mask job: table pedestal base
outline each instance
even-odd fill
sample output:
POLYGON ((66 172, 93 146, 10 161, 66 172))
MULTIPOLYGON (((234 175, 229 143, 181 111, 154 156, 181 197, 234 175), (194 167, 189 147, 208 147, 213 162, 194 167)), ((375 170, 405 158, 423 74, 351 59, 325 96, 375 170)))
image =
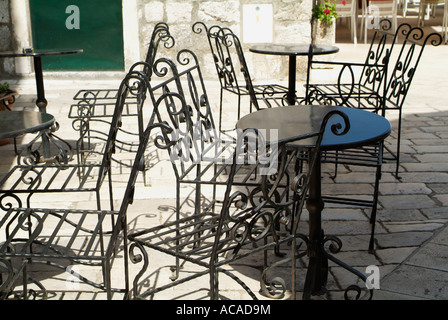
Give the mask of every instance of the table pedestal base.
POLYGON ((27 165, 35 164, 44 162, 49 163, 67 163, 73 159, 72 147, 65 141, 54 134, 54 132, 58 130, 59 126, 57 122, 55 125, 47 129, 41 131, 28 143, 19 151, 15 144, 15 152, 18 157, 17 160, 18 165, 26 164, 27 165), (52 155, 51 145, 53 145, 57 148, 56 155, 52 155), (41 138, 42 142, 38 147, 34 147, 36 142, 41 138))
MULTIPOLYGON (((327 285, 329 269, 329 260, 356 276, 365 283, 367 282, 367 277, 359 271, 333 256, 333 255, 326 251, 325 247, 329 241, 329 251, 334 254, 339 252, 342 246, 342 241, 338 238, 333 236, 325 237, 322 230, 321 236, 319 241, 310 241, 304 234, 299 237, 307 243, 307 248, 306 252, 309 258, 309 262, 303 292, 302 300, 310 300, 314 296, 321 296, 327 293, 327 285)), ((348 300, 371 299, 373 295, 373 290, 367 288, 367 284, 364 289, 357 285, 350 285, 345 290, 344 295, 344 299, 348 300), (364 290, 364 296, 362 294, 364 290)))
MULTIPOLYGON (((302 235, 298 236, 307 244, 306 252, 309 258, 309 263, 306 276, 303 295, 303 299, 311 299, 311 296, 322 295, 328 292, 326 288, 327 284, 329 268, 328 259, 350 272, 354 274, 365 283, 367 278, 364 274, 331 255, 339 252, 342 247, 342 243, 340 239, 334 236, 325 236, 322 228, 321 217, 324 204, 321 193, 321 166, 320 155, 318 155, 310 177, 309 196, 306 203, 306 207, 309 213, 309 237, 302 235), (325 248, 329 242, 328 248, 330 254, 325 248)), ((371 299, 373 291, 369 289, 370 296, 365 297, 361 297, 362 289, 356 285, 351 285, 345 290, 344 299, 350 299, 349 292, 356 291, 355 299, 366 298, 371 299)))

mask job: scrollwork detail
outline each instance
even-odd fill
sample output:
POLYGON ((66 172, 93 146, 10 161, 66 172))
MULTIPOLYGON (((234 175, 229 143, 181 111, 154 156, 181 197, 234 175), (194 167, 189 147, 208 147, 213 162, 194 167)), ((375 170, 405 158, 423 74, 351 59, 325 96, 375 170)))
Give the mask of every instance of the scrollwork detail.
POLYGON ((22 203, 21 199, 15 194, 11 193, 7 192, 9 193, 2 194, 0 197, 0 209, 7 211, 12 208, 15 207, 19 207, 19 208, 23 206, 22 203), (7 198, 11 198, 11 200, 14 200, 15 204, 14 204, 7 198))
POLYGON ((129 247, 129 258, 131 262, 131 263, 135 264, 142 263, 142 265, 139 272, 138 273, 135 277, 133 283, 133 293, 135 299, 139 294, 138 289, 138 288, 140 280, 143 275, 147 269, 149 265, 149 260, 147 252, 145 250, 142 245, 136 242, 132 242, 129 247), (136 253, 136 250, 139 250, 139 253, 136 253))

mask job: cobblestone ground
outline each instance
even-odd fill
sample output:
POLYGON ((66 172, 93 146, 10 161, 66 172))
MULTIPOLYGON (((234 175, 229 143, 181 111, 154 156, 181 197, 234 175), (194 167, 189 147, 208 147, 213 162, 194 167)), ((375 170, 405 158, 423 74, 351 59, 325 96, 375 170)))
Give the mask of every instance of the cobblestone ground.
MULTIPOLYGON (((326 234, 339 236, 344 244, 337 257, 364 272, 369 272, 368 266, 375 266, 379 272, 379 289, 375 290, 374 299, 420 299, 443 300, 448 298, 448 181, 448 101, 444 94, 448 88, 447 83, 448 65, 446 61, 448 46, 444 45, 436 48, 427 47, 404 106, 400 179, 395 178, 393 164, 384 164, 381 182, 376 233, 376 251, 372 254, 367 251, 370 226, 368 219, 370 209, 327 204, 323 214, 323 227, 326 234)), ((146 183, 141 183, 136 193, 136 200, 129 213, 129 229, 133 230, 161 223, 172 216, 175 203, 173 177, 169 161, 160 154, 155 154, 153 166, 147 175, 146 183)), ((117 87, 120 80, 58 80, 48 79, 45 84, 49 103, 47 110, 55 116, 60 125, 57 135, 71 143, 75 141, 77 133, 73 130, 68 114, 69 107, 73 102, 72 97, 81 88, 117 87)), ((341 167, 337 179, 331 179, 332 167, 324 167, 322 191, 327 194, 339 194, 362 198, 370 197, 373 190, 373 172, 364 168, 341 167)), ((32 270, 38 279, 50 289, 49 299, 105 299, 104 294, 80 283, 74 290, 68 273, 62 273, 47 268, 32 270)), ((204 278, 191 284, 187 284, 159 293, 153 299, 207 299, 208 280, 204 278)), ((148 282, 139 284, 143 287, 169 281, 171 260, 150 251, 151 262, 148 282)), ((35 205, 45 207, 95 208, 93 198, 61 197, 42 197, 35 199, 35 205)), ((341 268, 331 265, 327 298, 340 298, 341 290, 354 282, 353 276, 341 268)), ((258 292, 259 262, 254 259, 231 267, 248 283, 254 292, 258 292)), ((23 79, 15 85, 20 93, 15 109, 32 108, 36 97, 33 79, 23 79)), ((367 51, 367 45, 341 44, 335 60, 362 61, 367 51)), ((222 296, 229 299, 248 299, 243 290, 232 281, 224 277, 221 282, 222 296)), ((3 175, 15 162, 13 145, 0 146, 0 170, 3 175)), ((115 195, 118 202, 126 182, 126 169, 116 167, 114 177, 115 195)), ((118 251, 113 276, 114 284, 119 286, 123 283, 122 248, 118 251)), ((232 96, 225 96, 226 115, 223 122, 230 126, 234 123, 232 109, 236 102, 232 96)), ((219 92, 217 82, 206 82, 213 108, 217 111, 219 92)), ((314 69, 313 80, 321 80, 336 75, 336 70, 314 69)), ((94 279, 101 277, 98 270, 84 266, 80 269, 94 279)), ((303 283, 303 271, 306 264, 305 258, 299 270, 299 288, 303 283)), ((391 115, 389 119, 393 128, 392 136, 396 136, 396 116, 391 115)), ((137 266, 130 265, 131 280, 138 270, 137 266)), ((301 227, 306 232, 307 216, 305 211, 301 227)), ((29 135, 18 140, 19 146, 33 137, 29 135)), ((194 267, 186 264, 184 271, 194 271, 194 267)), ((122 299, 121 294, 115 294, 114 299, 122 299)), ((187 204, 182 210, 189 211, 187 204)))

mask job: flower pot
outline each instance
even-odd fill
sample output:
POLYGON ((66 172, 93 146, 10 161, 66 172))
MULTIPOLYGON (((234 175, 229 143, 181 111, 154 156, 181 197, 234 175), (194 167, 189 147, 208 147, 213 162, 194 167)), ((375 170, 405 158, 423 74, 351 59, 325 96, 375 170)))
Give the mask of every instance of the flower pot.
POLYGON ((330 23, 324 22, 318 19, 313 19, 312 22, 312 32, 311 36, 313 45, 314 44, 318 44, 333 45, 335 44, 335 31, 336 27, 334 22, 330 23))
MULTIPOLYGON (((324 22, 318 19, 312 19, 312 32, 311 36, 312 40, 312 44, 317 45, 335 45, 335 31, 336 27, 335 22, 330 23, 324 22)), ((320 55, 317 60, 322 61, 334 61, 334 54, 330 54, 328 55, 320 55)), ((329 64, 313 64, 313 69, 331 69, 334 67, 329 64)))

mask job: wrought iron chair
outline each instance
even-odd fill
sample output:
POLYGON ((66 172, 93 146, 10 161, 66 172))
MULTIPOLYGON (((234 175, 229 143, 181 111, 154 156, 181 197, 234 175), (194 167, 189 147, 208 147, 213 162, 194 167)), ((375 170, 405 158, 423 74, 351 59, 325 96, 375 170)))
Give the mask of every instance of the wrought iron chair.
MULTIPOLYGON (((326 197, 326 202, 344 203, 372 207, 371 216, 372 229, 369 250, 374 250, 374 232, 379 190, 379 183, 383 163, 389 161, 395 161, 395 176, 399 178, 400 147, 403 105, 424 49, 427 43, 438 46, 442 40, 440 34, 432 33, 426 36, 421 28, 413 28, 407 24, 401 24, 394 33, 388 32, 391 24, 387 20, 383 20, 380 29, 376 30, 365 64, 341 63, 342 67, 336 84, 311 84, 312 96, 316 97, 318 101, 325 100, 323 97, 327 98, 334 103, 350 107, 367 109, 387 117, 391 111, 398 112, 396 144, 396 151, 392 150, 392 146, 386 145, 388 141, 368 147, 325 153, 322 161, 336 164, 336 173, 338 164, 376 167, 373 201, 355 200, 331 197, 326 197), (359 79, 355 77, 355 68, 362 68, 359 79), (348 81, 344 82, 344 72, 349 74, 348 81), (404 38, 399 40, 399 35, 404 38)), ((339 64, 337 62, 319 62, 339 64)))
POLYGON ((442 30, 444 34, 445 42, 446 45, 448 42, 448 0, 445 0, 444 5, 444 9, 442 26, 442 30))
MULTIPOLYGON (((135 70, 128 73, 120 86, 115 105, 115 109, 110 121, 103 124, 102 130, 107 133, 102 150, 97 153, 98 160, 90 162, 82 162, 73 161, 69 163, 53 163, 21 164, 13 166, 11 170, 0 179, 0 209, 4 211, 12 207, 34 207, 33 201, 37 202, 39 196, 45 195, 47 196, 61 194, 83 194, 88 197, 93 194, 97 203, 97 208, 100 209, 102 205, 102 197, 106 195, 105 201, 108 197, 109 208, 113 210, 113 197, 111 160, 123 135, 122 131, 123 119, 122 114, 129 98, 137 102, 138 109, 142 109, 145 101, 145 92, 140 92, 138 87, 132 87, 130 83, 124 88, 125 83, 139 77, 145 77, 141 72, 135 70), (122 96, 125 89, 132 92, 126 96, 122 96)), ((81 144, 96 119, 80 120, 79 129, 82 134, 77 143, 81 144)), ((140 83, 136 81, 136 86, 140 83)), ((142 127, 142 123, 137 124, 142 127)))
MULTIPOLYGON (((114 102, 116 100, 118 91, 116 88, 104 89, 82 89, 77 92, 73 98, 76 101, 82 101, 91 107, 92 110, 88 110, 91 116, 94 117, 110 116, 113 114, 114 102), (98 104, 97 108, 94 107, 98 104)), ((165 48, 169 48, 173 47, 175 42, 169 31, 169 26, 163 22, 159 22, 155 26, 151 35, 145 60, 148 64, 148 68, 153 63, 156 57, 159 46, 162 42, 165 48)), ((70 116, 75 117, 80 116, 75 104, 70 111, 70 116)), ((130 109, 126 111, 131 115, 137 115, 137 112, 132 112, 130 109)), ((86 111, 82 107, 82 116, 86 111)), ((150 76, 147 72, 146 77, 150 76)))
POLYGON ((425 19, 429 19, 430 17, 434 18, 435 16, 436 10, 435 10, 437 5, 440 4, 444 3, 444 0, 420 0, 419 6, 418 19, 417 25, 421 27, 424 27, 424 21, 425 19))
MULTIPOLYGON (((297 152, 289 149, 286 145, 293 140, 269 144, 257 130, 238 131, 235 140, 223 140, 214 126, 213 118, 196 56, 190 50, 182 50, 178 55, 177 62, 162 58, 155 62, 153 78, 157 75, 167 80, 151 85, 149 91, 153 101, 157 124, 170 127, 154 140, 161 149, 167 149, 176 179, 177 200, 176 215, 164 223, 151 228, 142 228, 129 233, 128 237, 130 242, 129 257, 133 263, 142 263, 142 267, 133 281, 132 297, 142 299, 150 297, 155 293, 206 275, 210 277, 210 298, 215 299, 219 298, 218 274, 226 274, 242 286, 252 298, 257 298, 252 290, 225 266, 232 262, 257 253, 265 253, 265 264, 261 282, 262 294, 274 298, 282 297, 286 288, 283 281, 276 279, 271 282, 267 277, 267 272, 280 264, 291 262, 294 279, 296 251, 295 245, 297 228, 307 192, 310 171, 304 170, 295 176, 294 166, 297 152), (145 276, 149 262, 148 248, 176 257, 176 264, 173 276, 164 284, 159 287, 152 285, 149 291, 141 292, 141 281, 147 283, 145 276), (194 187, 194 213, 182 213, 180 191, 180 184, 188 183, 194 187), (267 263, 269 249, 281 256, 280 245, 292 244, 291 255, 274 264, 267 263), (220 186, 213 195, 210 203, 203 200, 201 187, 205 185, 220 186), (195 264, 203 269, 191 271, 184 277, 180 267, 186 262, 195 264)), ((313 167, 326 124, 326 119, 320 129, 295 139, 299 140, 315 137, 315 147, 309 150, 309 168, 313 167)))
MULTIPOLYGON (((388 117, 390 112, 398 112, 397 134, 396 139, 396 150, 392 151, 392 147, 385 146, 388 153, 384 160, 394 160, 396 164, 395 175, 398 176, 400 157, 400 148, 403 106, 423 52, 427 44, 435 46, 440 45, 442 37, 437 33, 432 33, 425 36, 423 29, 416 27, 412 28, 409 24, 404 23, 399 26, 394 34, 389 32, 391 23, 387 20, 382 20, 379 27, 376 31, 364 64, 333 62, 342 66, 337 83, 310 85, 310 90, 315 97, 324 96, 331 99, 339 104, 351 107, 367 109, 388 117), (356 68, 362 68, 358 73, 356 68), (355 74, 360 74, 358 79, 355 74)), ((331 62, 321 62, 313 61, 313 63, 333 63, 331 62)))
MULTIPOLYGON (((194 33, 199 34, 203 32, 206 33, 209 45, 220 83, 220 95, 219 130, 222 130, 223 106, 223 98, 224 92, 228 92, 238 96, 237 113, 237 120, 242 116, 242 97, 249 96, 248 85, 252 85, 256 95, 264 99, 268 108, 271 106, 271 102, 275 100, 279 104, 286 105, 285 99, 288 92, 288 87, 276 83, 269 84, 253 84, 252 79, 249 74, 244 78, 240 71, 242 67, 248 74, 249 70, 244 55, 235 61, 236 53, 231 42, 223 45, 219 35, 222 31, 223 27, 216 25, 207 28, 205 23, 198 21, 193 24, 192 28, 194 33)), ((252 112, 253 101, 249 100, 249 112, 252 112)), ((253 107, 258 110, 261 107, 257 105, 253 107)))
POLYGON ((361 34, 362 35, 364 29, 364 43, 367 43, 367 30, 369 27, 369 25, 376 25, 375 19, 384 18, 389 17, 392 21, 392 28, 395 33, 397 26, 397 11, 398 5, 397 0, 362 0, 362 11, 361 34))
MULTIPOLYGON (((235 137, 220 132, 216 127, 213 113, 210 106, 199 63, 195 54, 189 50, 181 50, 177 56, 178 65, 166 58, 160 58, 154 63, 152 76, 149 87, 149 92, 154 108, 154 120, 160 123, 167 122, 174 130, 181 142, 170 152, 170 159, 173 164, 176 177, 176 211, 180 212, 181 187, 195 185, 195 213, 200 212, 201 208, 202 191, 209 187, 206 191, 211 192, 213 201, 208 205, 212 206, 216 203, 215 194, 218 186, 225 186, 230 165, 225 161, 233 154, 235 146, 235 137), (184 107, 178 100, 186 101, 184 107), (187 108, 189 113, 185 115, 183 109, 187 108), (216 163, 215 159, 221 159, 222 163, 216 163)), ((232 184, 250 188, 258 186, 256 170, 240 170, 232 184)))
POLYGON ((358 12, 358 0, 349 0, 345 1, 337 1, 336 4, 337 19, 344 18, 350 18, 350 23, 351 39, 353 40, 354 44, 357 44, 357 36, 358 12))
MULTIPOLYGON (((89 161, 95 161, 95 155, 99 152, 101 155, 104 143, 107 139, 103 127, 108 125, 112 116, 114 107, 114 102, 119 92, 117 89, 82 89, 77 92, 73 99, 78 102, 70 106, 69 117, 73 119, 73 128, 80 132, 81 138, 77 143, 78 161, 81 163, 89 161), (84 125, 83 130, 80 130, 80 123, 84 125)), ((160 45, 169 48, 173 47, 175 42, 169 31, 169 27, 166 23, 160 22, 154 27, 149 44, 145 60, 147 64, 146 69, 141 71, 149 78, 151 75, 150 68, 156 57, 160 45)), ((139 135, 143 134, 144 126, 138 125, 135 131, 135 127, 131 126, 126 130, 122 129, 123 140, 116 144, 116 154, 120 153, 128 155, 135 153, 138 147, 139 135)), ((150 118, 152 114, 151 110, 144 111, 139 108, 143 106, 134 99, 128 99, 123 112, 123 116, 137 117, 140 124, 143 123, 143 116, 150 118)), ((122 167, 132 167, 132 157, 120 157, 116 155, 111 159, 122 167)), ((137 66, 133 65, 130 69, 130 73, 137 66)))
MULTIPOLYGON (((130 181, 119 210, 101 210, 99 199, 97 198, 98 209, 71 209, 67 206, 56 208, 39 208, 30 205, 28 195, 26 207, 15 207, 11 204, 1 208, 5 211, 0 217, 0 297, 7 298, 14 294, 20 280, 22 284, 20 297, 28 298, 39 291, 45 299, 48 293, 44 285, 29 272, 31 265, 45 265, 66 271, 70 277, 76 277, 79 281, 105 291, 109 300, 116 291, 126 294, 128 285, 126 281, 125 288, 112 288, 111 279, 111 269, 120 242, 124 239, 125 248, 127 244, 126 231, 126 208, 131 203, 136 174, 143 166, 141 160, 145 150, 140 147, 130 177, 130 181), (82 266, 101 269, 103 280, 90 279, 77 269, 82 266)), ((15 197, 17 185, 26 181, 29 173, 35 173, 37 177, 29 181, 29 189, 19 190, 33 194, 43 194, 43 192, 72 192, 91 191, 99 198, 99 188, 108 175, 111 190, 110 169, 111 157, 114 151, 115 140, 122 117, 122 112, 128 98, 143 100, 147 89, 147 80, 144 74, 135 71, 128 74, 123 80, 120 86, 103 157, 100 165, 88 165, 84 164, 57 166, 23 167, 21 177, 3 196, 15 197), (61 187, 55 191, 53 187, 57 174, 65 173, 70 177, 76 176, 76 170, 95 170, 99 172, 92 188, 87 188, 88 181, 84 179, 73 185, 73 179, 64 180, 61 187)), ((125 252, 124 276, 127 281, 127 256, 125 252)), ((110 193, 112 206, 112 193, 110 193)))

